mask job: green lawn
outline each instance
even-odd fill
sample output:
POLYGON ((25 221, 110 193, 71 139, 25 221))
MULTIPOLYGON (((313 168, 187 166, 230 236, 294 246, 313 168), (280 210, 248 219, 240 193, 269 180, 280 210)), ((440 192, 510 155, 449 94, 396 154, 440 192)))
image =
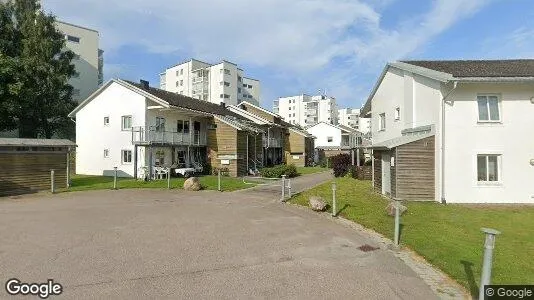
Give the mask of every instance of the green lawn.
MULTIPOLYGON (((68 191, 78 191, 104 189, 111 189, 113 186, 113 177, 99 176, 75 175, 72 178, 72 184, 68 191)), ((156 180, 147 182, 126 178, 118 178, 118 188, 167 188, 167 180, 156 180)), ((223 177, 221 179, 222 191, 233 191, 254 186, 254 184, 244 184, 241 178, 223 177)), ((211 190, 217 190, 218 187, 217 176, 200 176, 199 179, 204 189, 211 190)), ((182 189, 185 178, 171 178, 171 187, 182 189)))
MULTIPOLYGON (((467 288, 476 297, 483 255, 484 234, 480 231, 480 227, 491 227, 503 232, 497 237, 493 263, 492 284, 532 284, 534 279, 534 206, 462 205, 419 202, 404 203, 409 209, 401 218, 401 244, 415 250, 428 261, 441 269, 467 288)), ((393 238, 394 218, 386 216, 385 209, 388 201, 372 191, 370 182, 346 178, 337 178, 337 207, 342 210, 340 215, 378 232, 391 239, 393 238)), ((290 202, 308 206, 307 200, 310 195, 320 195, 331 203, 331 182, 295 196, 290 202)))
POLYGON ((318 167, 297 167, 297 173, 298 171, 299 175, 303 175, 316 173, 323 172, 329 170, 328 168, 318 167))

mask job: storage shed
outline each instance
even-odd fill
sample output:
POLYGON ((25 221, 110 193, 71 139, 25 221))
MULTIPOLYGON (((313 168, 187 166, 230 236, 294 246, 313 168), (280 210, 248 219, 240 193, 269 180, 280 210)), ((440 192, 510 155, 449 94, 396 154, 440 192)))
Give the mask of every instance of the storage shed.
POLYGON ((64 139, 33 139, 11 138, 0 138, 0 196, 30 193, 42 190, 50 189, 51 181, 51 170, 54 170, 55 176, 55 184, 56 188, 63 188, 67 187, 69 181, 70 165, 70 155, 76 146, 74 142, 64 139))

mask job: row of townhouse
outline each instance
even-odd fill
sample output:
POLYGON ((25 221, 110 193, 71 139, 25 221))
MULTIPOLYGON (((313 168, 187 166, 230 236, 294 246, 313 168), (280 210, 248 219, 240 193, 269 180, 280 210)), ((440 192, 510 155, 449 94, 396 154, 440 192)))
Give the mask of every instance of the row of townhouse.
POLYGON ((400 61, 387 64, 372 91, 362 111, 363 115, 372 118, 371 125, 374 175, 373 184, 377 191, 390 197, 405 200, 428 200, 446 203, 534 203, 534 141, 529 133, 534 127, 534 59, 517 60, 425 61, 400 61))
POLYGON ((117 79, 112 79, 81 103, 69 116, 75 118, 77 139, 76 170, 78 174, 97 175, 112 175, 116 166, 119 176, 139 178, 142 170, 146 170, 151 177, 156 167, 188 168, 197 165, 210 166, 214 168, 228 168, 230 176, 240 176, 255 172, 263 166, 270 166, 287 162, 300 166, 308 165, 313 157, 313 136, 304 131, 285 122, 277 115, 248 102, 242 102, 236 105, 217 104, 150 87, 148 82, 142 80, 138 83, 117 79))

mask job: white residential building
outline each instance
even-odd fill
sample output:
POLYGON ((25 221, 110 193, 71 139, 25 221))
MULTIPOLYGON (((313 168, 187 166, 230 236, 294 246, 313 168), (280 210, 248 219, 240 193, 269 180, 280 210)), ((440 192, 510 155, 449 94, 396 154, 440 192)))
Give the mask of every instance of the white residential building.
POLYGON ((298 125, 305 127, 313 125, 322 122, 333 124, 338 124, 338 111, 335 98, 324 95, 311 96, 304 94, 301 95, 286 97, 282 97, 274 101, 273 108, 274 112, 283 117, 285 121, 291 124, 298 125))
POLYGON ((236 105, 244 101, 258 105, 260 104, 260 81, 250 78, 244 76, 244 71, 235 64, 224 60, 217 64, 210 64, 194 59, 188 61, 169 68, 160 74, 160 88, 164 90, 180 94, 202 100, 218 104, 223 103, 230 105, 236 105))
POLYGON ((360 109, 350 108, 344 108, 338 110, 338 123, 355 129, 359 131, 364 134, 370 131, 370 118, 365 118, 360 115, 360 109))
POLYGON ((99 35, 98 31, 80 26, 60 21, 56 21, 56 25, 58 30, 65 34, 66 43, 66 47, 75 53, 75 57, 72 62, 75 66, 76 74, 71 78, 69 82, 73 87, 72 99, 79 102, 84 100, 96 90, 103 83, 103 50, 99 49, 99 35))
POLYGON ((315 147, 325 149, 329 148, 342 149, 350 149, 355 147, 358 145, 358 141, 359 133, 355 129, 341 125, 335 125, 328 123, 324 122, 320 122, 306 129, 307 132, 315 137, 315 147))
POLYGON ((534 140, 530 138, 534 122, 534 60, 522 60, 434 61, 406 61, 387 64, 361 112, 371 117, 374 177, 373 182, 377 191, 395 198, 407 200, 431 200, 446 203, 534 203, 534 140))

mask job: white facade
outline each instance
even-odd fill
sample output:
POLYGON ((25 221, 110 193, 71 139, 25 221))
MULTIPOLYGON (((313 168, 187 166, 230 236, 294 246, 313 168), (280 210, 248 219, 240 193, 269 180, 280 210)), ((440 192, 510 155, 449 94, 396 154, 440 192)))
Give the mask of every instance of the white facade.
POLYGON ((461 80, 447 79, 433 71, 409 70, 389 65, 370 99, 372 122, 372 141, 373 145, 401 138, 402 130, 431 125, 435 134, 435 200, 450 203, 534 203, 534 140, 530 139, 530 131, 534 126, 534 85, 530 82, 503 80, 461 80), (487 96, 495 97, 498 101, 498 107, 498 120, 479 120, 479 104, 477 100, 487 96), (442 161, 442 146, 444 157, 442 161))
POLYGON ((76 174, 112 176, 116 166, 120 177, 142 176, 144 167, 156 165, 167 166, 180 164, 179 157, 182 155, 186 164, 182 167, 190 167, 190 161, 194 160, 195 149, 199 149, 207 145, 207 129, 208 119, 207 114, 194 113, 189 110, 172 109, 168 104, 160 103, 149 94, 120 80, 111 80, 102 87, 95 95, 81 103, 76 110, 69 115, 76 118, 76 174), (164 146, 154 147, 150 151, 142 142, 149 142, 153 140, 164 146), (188 123, 187 131, 179 130, 178 125, 188 123), (130 122, 125 129, 124 118, 129 118, 130 122), (135 148, 137 144, 137 160, 135 156, 135 148), (156 128, 164 123, 160 130, 156 128), (131 159, 124 158, 131 154, 131 159))
POLYGON ((360 109, 350 108, 344 108, 338 110, 338 123, 355 129, 359 131, 364 134, 370 131, 370 118, 365 118, 360 115, 360 109))
POLYGON ((320 122, 306 129, 307 132, 315 137, 314 144, 315 148, 334 148, 336 147, 349 149, 357 145, 358 141, 358 134, 356 131, 342 128, 339 126, 323 122, 320 122))
POLYGON ((322 95, 311 96, 302 93, 302 95, 287 97, 282 97, 274 101, 273 109, 275 113, 279 114, 288 123, 305 127, 314 125, 318 123, 323 122, 334 124, 338 124, 338 111, 335 98, 322 95))
POLYGON ((259 80, 244 77, 244 72, 236 64, 226 61, 214 65, 192 59, 184 63, 169 68, 164 72, 160 74, 160 88, 172 92, 198 99, 218 104, 223 103, 230 105, 236 105, 245 100, 259 106, 261 89, 259 80))
POLYGON ((76 25, 63 22, 57 20, 56 25, 58 30, 65 34, 66 43, 66 47, 75 53, 75 57, 72 61, 75 67, 76 74, 69 80, 69 84, 73 86, 73 90, 72 97, 74 101, 80 102, 84 100, 97 89, 103 83, 103 52, 99 47, 99 34, 97 31, 76 25))

